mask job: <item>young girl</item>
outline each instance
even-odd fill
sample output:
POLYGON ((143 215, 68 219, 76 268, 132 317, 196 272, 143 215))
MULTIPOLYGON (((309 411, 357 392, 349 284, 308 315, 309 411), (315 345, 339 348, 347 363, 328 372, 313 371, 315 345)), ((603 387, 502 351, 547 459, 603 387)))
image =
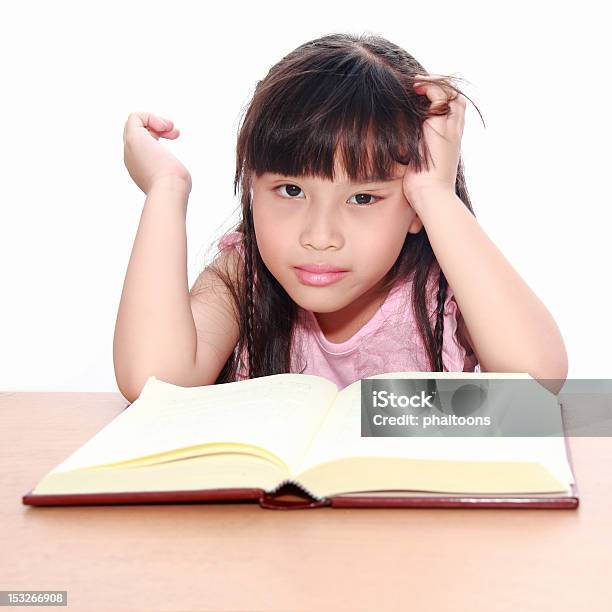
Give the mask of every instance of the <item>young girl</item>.
POLYGON ((122 294, 114 340, 115 371, 120 390, 131 402, 151 374, 178 385, 197 386, 288 372, 322 375, 341 387, 373 374, 402 371, 472 371, 527 372, 538 379, 556 379, 560 388, 568 372, 564 341, 551 315, 482 230, 474 216, 464 178, 460 152, 466 101, 450 77, 432 76, 407 52, 384 38, 368 35, 333 34, 305 43, 276 63, 258 84, 242 122, 238 138, 234 192, 241 191, 241 218, 237 226, 219 241, 221 253, 188 290, 185 214, 192 182, 188 170, 157 141, 179 137, 172 123, 150 113, 131 113, 124 130, 125 163, 132 178, 147 196, 122 294))

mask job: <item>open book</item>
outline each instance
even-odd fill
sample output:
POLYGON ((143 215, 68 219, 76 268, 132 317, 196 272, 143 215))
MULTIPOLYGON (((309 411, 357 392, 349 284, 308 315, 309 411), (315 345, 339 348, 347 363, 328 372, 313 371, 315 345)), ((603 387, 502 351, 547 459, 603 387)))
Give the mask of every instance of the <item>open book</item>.
MULTIPOLYGON (((240 500, 258 501, 262 507, 370 506, 484 506, 574 508, 579 502, 566 439, 563 435, 548 437, 370 437, 361 435, 361 379, 341 390, 327 378, 302 374, 280 374, 229 383, 198 387, 180 387, 150 376, 137 399, 111 422, 43 478, 22 500, 27 505, 58 505, 240 500), (287 489, 303 501, 282 502, 281 494, 287 489)), ((528 374, 447 372, 393 372, 369 378, 528 378, 528 374)), ((547 392, 560 417, 561 406, 556 395, 547 392)))

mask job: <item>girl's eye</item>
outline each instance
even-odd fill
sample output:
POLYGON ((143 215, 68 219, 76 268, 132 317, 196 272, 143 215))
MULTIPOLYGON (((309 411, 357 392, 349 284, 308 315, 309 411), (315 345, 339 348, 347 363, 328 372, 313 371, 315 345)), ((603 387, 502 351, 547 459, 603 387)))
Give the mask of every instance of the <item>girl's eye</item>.
MULTIPOLYGON (((288 189, 289 195, 293 196, 297 195, 296 191, 300 193, 301 189, 295 185, 289 184, 283 184, 276 188, 275 191, 282 190, 283 196, 284 198, 286 193, 285 189, 286 187, 290 188, 288 189)), ((290 199, 294 199, 292 198, 287 198, 290 199)))
MULTIPOLYGON (((295 185, 289 184, 283 184, 276 188, 275 191, 282 190, 283 197, 287 197, 287 194, 292 197, 288 197, 287 199, 296 199, 292 196, 297 196, 302 190, 295 185), (286 191, 285 188, 289 188, 286 191)), ((360 193, 350 197, 353 198, 353 197, 360 198, 373 198, 376 200, 381 199, 377 196, 374 196, 371 194, 360 193)), ((353 204, 359 206, 370 206, 374 203, 371 201, 366 202, 362 201, 358 201, 353 204)))
MULTIPOLYGON (((378 196, 374 196, 371 194, 367 194, 364 193, 360 194, 355 194, 355 196, 350 196, 358 198, 361 197, 370 198, 374 198, 375 200, 379 200, 378 196)), ((374 203, 372 201, 366 202, 361 201, 356 204, 359 206, 370 206, 374 203)))

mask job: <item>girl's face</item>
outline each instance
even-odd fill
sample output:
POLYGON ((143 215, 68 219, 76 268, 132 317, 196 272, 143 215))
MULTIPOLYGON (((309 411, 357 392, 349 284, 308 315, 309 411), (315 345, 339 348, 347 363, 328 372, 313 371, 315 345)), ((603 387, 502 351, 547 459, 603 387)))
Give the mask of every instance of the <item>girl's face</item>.
POLYGON ((319 313, 337 312, 364 297, 377 295, 377 290, 388 271, 396 261, 408 232, 417 233, 423 225, 404 196, 402 182, 405 167, 398 164, 396 173, 389 182, 350 183, 337 164, 335 182, 313 177, 295 177, 266 173, 259 177, 253 174, 252 191, 252 210, 257 243, 260 254, 268 269, 293 300, 301 307, 319 313), (308 264, 323 264, 348 270, 340 280, 324 286, 312 286, 301 281, 295 267, 308 264))

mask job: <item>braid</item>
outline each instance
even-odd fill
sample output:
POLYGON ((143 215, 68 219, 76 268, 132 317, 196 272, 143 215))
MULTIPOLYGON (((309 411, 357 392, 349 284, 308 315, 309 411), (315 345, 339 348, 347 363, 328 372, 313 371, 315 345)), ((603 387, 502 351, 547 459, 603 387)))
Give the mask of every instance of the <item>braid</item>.
POLYGON ((252 238, 251 210, 246 216, 247 231, 245 233, 245 266, 246 288, 246 300, 247 314, 246 327, 247 349, 249 364, 248 379, 253 378, 254 370, 254 311, 253 288, 253 251, 252 238))
POLYGON ((436 348, 436 356, 435 371, 442 372, 444 371, 444 367, 442 355, 444 322, 444 307, 447 291, 448 284, 446 279, 442 270, 440 268, 437 298, 436 319, 434 335, 434 340, 436 348))

